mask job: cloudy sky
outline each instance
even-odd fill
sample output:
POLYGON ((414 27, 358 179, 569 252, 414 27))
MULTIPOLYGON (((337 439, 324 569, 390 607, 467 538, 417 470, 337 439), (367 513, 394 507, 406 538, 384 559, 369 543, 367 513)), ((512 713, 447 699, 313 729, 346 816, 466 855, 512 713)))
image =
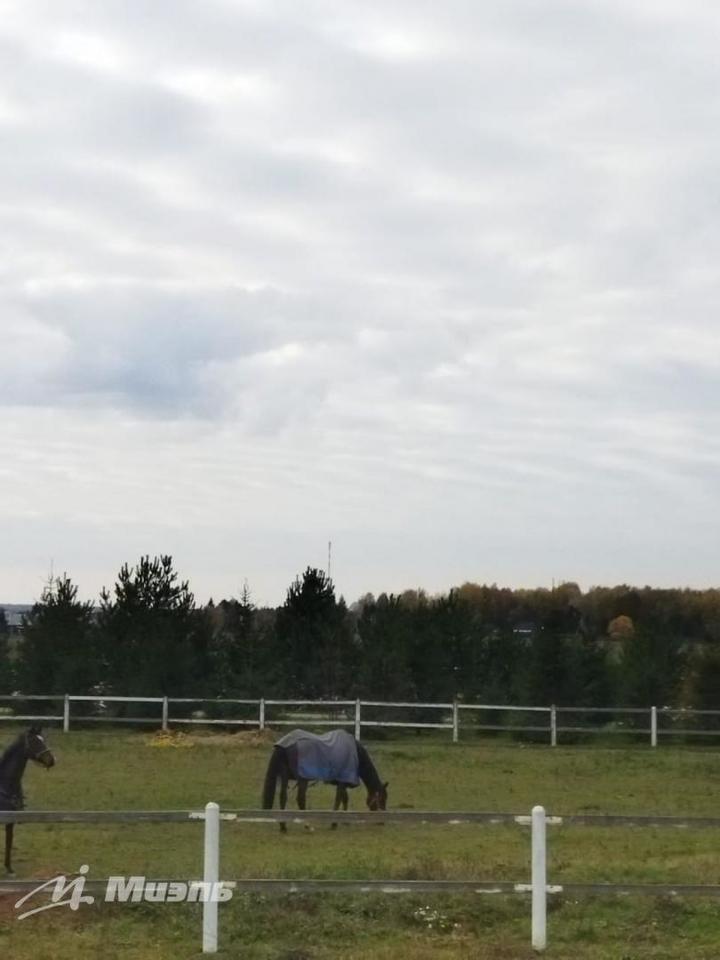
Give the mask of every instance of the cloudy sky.
POLYGON ((308 564, 325 567, 331 538, 335 586, 346 596, 420 586, 434 592, 468 580, 532 586, 570 578, 584 585, 622 582, 704 586, 717 582, 720 361, 720 60, 720 9, 689 0, 0 0, 0 600, 22 602, 37 598, 50 569, 67 572, 89 599, 141 554, 171 553, 200 600, 237 594, 246 578, 258 603, 280 603, 291 579, 308 564))

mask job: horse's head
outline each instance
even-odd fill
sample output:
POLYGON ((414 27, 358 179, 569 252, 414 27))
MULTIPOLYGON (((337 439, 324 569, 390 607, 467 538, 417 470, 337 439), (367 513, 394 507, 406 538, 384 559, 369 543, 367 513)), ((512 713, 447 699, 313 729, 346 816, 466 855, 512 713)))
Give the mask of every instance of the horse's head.
POLYGON ((387 807, 388 783, 385 782, 377 789, 373 791, 368 790, 367 801, 367 806, 372 811, 384 811, 387 807))
POLYGON ((32 725, 24 736, 25 755, 27 760, 32 760, 42 765, 49 770, 55 763, 55 759, 53 754, 49 748, 42 735, 42 730, 40 726, 32 725))

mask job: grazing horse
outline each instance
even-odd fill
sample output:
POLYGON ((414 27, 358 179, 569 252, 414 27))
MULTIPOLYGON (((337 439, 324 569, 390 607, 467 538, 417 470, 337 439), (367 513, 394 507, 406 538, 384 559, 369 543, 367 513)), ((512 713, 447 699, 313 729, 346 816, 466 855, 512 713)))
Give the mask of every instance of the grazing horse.
MULTIPOLYGON (((274 745, 265 776, 262 798, 262 809, 272 809, 278 780, 280 780, 280 809, 286 808, 288 780, 297 781, 297 803, 300 810, 306 810, 306 793, 309 782, 318 781, 336 785, 334 810, 348 810, 348 788, 355 788, 362 780, 367 790, 367 806, 371 811, 386 810, 388 783, 382 781, 365 747, 346 730, 335 730, 321 736, 298 729, 286 735, 274 745)), ((280 823, 281 831, 286 831, 286 823, 280 823)))
MULTIPOLYGON (((27 761, 32 760, 49 769, 54 765, 55 759, 42 736, 41 727, 32 725, 28 731, 20 735, 0 756, 0 811, 14 811, 22 809, 24 805, 24 798, 21 784, 27 761)), ((13 841, 14 823, 5 823, 5 867, 8 874, 12 874, 12 866, 11 857, 13 841)))

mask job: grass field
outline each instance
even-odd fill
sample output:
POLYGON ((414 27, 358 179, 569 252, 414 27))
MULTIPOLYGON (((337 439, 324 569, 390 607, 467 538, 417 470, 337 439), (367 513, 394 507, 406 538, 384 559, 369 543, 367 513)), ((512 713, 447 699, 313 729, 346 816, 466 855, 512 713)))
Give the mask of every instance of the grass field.
MULTIPOLYGON (((517 744, 481 741, 456 744, 415 737, 368 745, 382 776, 390 782, 390 806, 395 809, 490 810, 526 813, 539 802, 551 813, 604 813, 718 815, 720 795, 720 754, 708 750, 684 748, 523 747, 517 744)), ((389 958, 404 960, 529 957, 529 902, 523 897, 300 896, 277 898, 239 895, 220 907, 220 957, 254 960, 311 960, 389 958)), ((148 734, 107 730, 49 735, 59 761, 54 770, 29 769, 25 779, 28 809, 188 809, 216 800, 223 807, 256 807, 270 745, 257 737, 213 735, 178 738, 176 747, 148 734)), ((285 837, 273 825, 227 824, 222 826, 221 875, 224 879, 247 877, 524 880, 529 878, 529 834, 518 826, 351 826, 339 829, 292 827, 285 837)), ((553 899, 549 916, 549 957, 595 960, 661 958, 717 959, 720 954, 720 901, 604 897, 591 900, 553 899)), ((16 960, 199 958, 200 907, 196 905, 94 905, 16 921, 8 898, 0 903, 0 957, 16 960)), ((162 825, 24 825, 16 828, 16 873, 22 879, 76 872, 82 863, 90 864, 90 877, 125 874, 180 878, 201 877, 202 825, 190 823, 162 825)), ((720 830, 549 828, 549 880, 720 883, 720 830)), ((311 808, 330 807, 333 789, 318 786, 309 791, 311 808)), ((350 800, 356 810, 362 805, 360 790, 350 800)))

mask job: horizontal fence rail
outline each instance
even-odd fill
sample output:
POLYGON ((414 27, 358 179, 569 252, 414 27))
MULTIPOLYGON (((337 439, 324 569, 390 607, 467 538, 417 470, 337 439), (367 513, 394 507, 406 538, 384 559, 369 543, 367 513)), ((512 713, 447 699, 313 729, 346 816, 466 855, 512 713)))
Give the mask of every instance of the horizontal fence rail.
MULTIPOLYGON (((520 814, 489 812, 451 812, 385 811, 381 812, 264 810, 260 809, 221 810, 220 815, 222 820, 244 823, 293 823, 297 824, 321 822, 373 823, 397 823, 444 824, 455 825, 473 823, 485 823, 490 824, 513 823, 526 824, 530 822, 528 817, 520 814)), ((205 810, 155 811, 22 811, 0 811, 0 823, 78 823, 185 822, 205 819, 205 810)), ((720 817, 716 823, 720 827, 720 817)))
MULTIPOLYGON (((140 880, 149 887, 165 884, 199 885, 207 889, 281 895, 314 893, 407 894, 430 893, 491 895, 495 894, 529 894, 531 899, 531 945, 540 952, 547 946, 547 897, 562 894, 572 896, 685 896, 720 897, 720 884, 630 883, 548 883, 546 828, 565 825, 615 827, 639 826, 697 828, 720 828, 720 818, 702 818, 673 816, 577 815, 548 816, 542 806, 535 806, 530 815, 503 812, 455 811, 408 811, 368 813, 317 811, 220 810, 216 803, 208 803, 203 810, 162 811, 0 811, 0 823, 83 823, 204 822, 203 880, 140 880), (245 878, 219 881, 220 824, 228 821, 242 823, 367 822, 457 824, 471 823, 493 825, 509 823, 531 827, 531 882, 478 880, 354 880, 245 878)), ((202 944, 204 953, 215 953, 218 947, 218 901, 210 896, 203 898, 202 944)), ((40 891, 43 880, 23 881, 0 879, 0 894, 21 895, 40 891)), ((97 893, 107 890, 108 880, 83 880, 86 891, 97 893)), ((47 878, 51 887, 55 878, 47 878)))
MULTIPOLYGON (((219 815, 222 820, 240 823, 354 823, 358 824, 403 823, 458 825, 475 824, 499 825, 506 824, 530 825, 531 817, 527 814, 492 811, 357 811, 311 811, 246 809, 222 809, 219 815)), ((0 823, 91 823, 174 822, 201 821, 205 819, 205 810, 200 808, 188 810, 136 811, 50 811, 38 810, 0 811, 0 823)), ((558 815, 546 814, 546 822, 549 826, 630 827, 689 829, 720 829, 720 817, 687 817, 681 816, 580 814, 558 815)))
MULTIPOLYGON (((242 878, 243 879, 221 881, 223 887, 238 892, 257 893, 261 895, 274 895, 322 893, 415 894, 422 893, 527 894, 532 892, 532 884, 509 881, 457 881, 401 880, 395 881, 367 880, 337 880, 242 878)), ((583 896, 609 895, 614 896, 645 896, 654 897, 683 896, 720 897, 720 885, 687 884, 585 883, 546 884, 546 893, 550 895, 583 896)), ((26 881, 10 880, 0 877, 0 895, 20 894, 36 890, 39 880, 26 881)), ((107 886, 107 880, 86 880, 84 887, 85 892, 103 893, 107 886)), ((176 878, 148 878, 148 883, 177 883, 176 878)), ((194 884, 200 880, 190 880, 194 884)))
POLYGON ((653 747, 672 737, 720 738, 720 710, 694 710, 665 707, 605 707, 535 706, 468 703, 461 701, 438 703, 404 701, 213 698, 17 694, 0 696, 0 721, 59 723, 67 733, 73 724, 113 724, 158 727, 166 731, 173 727, 214 726, 256 729, 291 727, 347 727, 360 739, 364 730, 427 730, 448 731, 454 743, 471 734, 527 735, 555 746, 563 739, 599 736, 642 738, 653 747), (45 703, 45 712, 36 708, 45 703))

